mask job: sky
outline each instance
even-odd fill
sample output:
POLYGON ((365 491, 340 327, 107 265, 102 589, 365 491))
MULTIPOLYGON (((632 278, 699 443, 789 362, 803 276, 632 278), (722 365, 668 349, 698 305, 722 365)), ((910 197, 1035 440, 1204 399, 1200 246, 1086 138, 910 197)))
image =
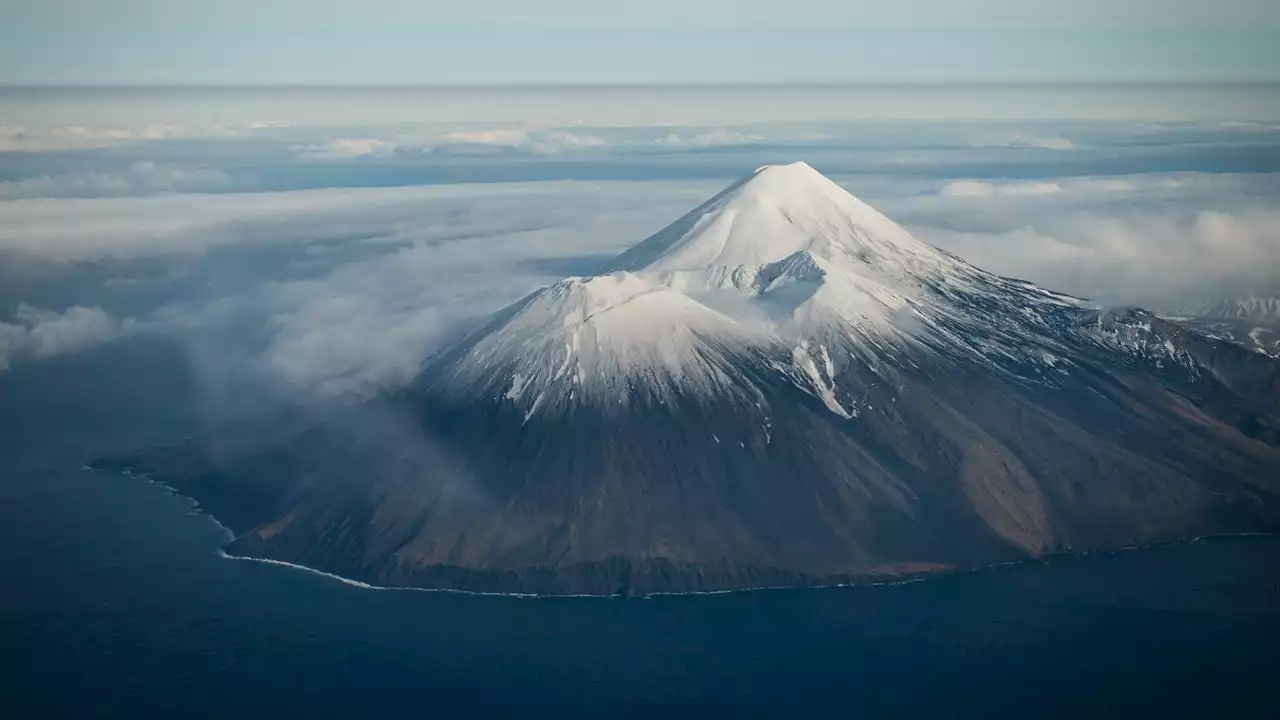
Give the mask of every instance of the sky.
POLYGON ((222 397, 221 378, 244 368, 304 391, 365 392, 407 380, 423 356, 484 314, 566 274, 583 274, 760 165, 805 160, 925 239, 989 269, 1102 301, 1180 311, 1223 297, 1280 293, 1280 4, 1274 0, 860 0, 434 1, 380 0, 0 0, 0 375, 141 338, 174 338, 222 397))
POLYGON ((603 3, 585 0, 408 2, 403 0, 225 0, 216 4, 155 0, 0 0, 0 82, 11 84, 497 84, 839 82, 907 83, 1162 82, 1280 82, 1280 4, 1270 0, 1129 0, 973 0, 900 0, 890 3, 859 0, 791 0, 785 3, 754 0, 652 0, 642 3, 603 3))

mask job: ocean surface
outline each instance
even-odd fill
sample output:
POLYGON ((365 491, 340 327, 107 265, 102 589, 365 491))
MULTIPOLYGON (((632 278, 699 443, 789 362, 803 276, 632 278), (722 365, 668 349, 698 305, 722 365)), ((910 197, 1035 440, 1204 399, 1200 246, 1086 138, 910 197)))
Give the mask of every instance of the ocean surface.
POLYGON ((503 710, 525 712, 568 706, 601 710, 732 707, 752 714, 824 709, 847 716, 1276 717, 1280 709, 1275 673, 1280 664, 1280 537, 1235 537, 1034 562, 898 585, 627 599, 506 597, 359 588, 314 572, 219 556, 227 532, 185 499, 147 480, 81 470, 64 443, 42 463, 32 455, 0 472, 0 643, 6 667, 0 675, 0 718, 125 717, 451 716, 503 710))

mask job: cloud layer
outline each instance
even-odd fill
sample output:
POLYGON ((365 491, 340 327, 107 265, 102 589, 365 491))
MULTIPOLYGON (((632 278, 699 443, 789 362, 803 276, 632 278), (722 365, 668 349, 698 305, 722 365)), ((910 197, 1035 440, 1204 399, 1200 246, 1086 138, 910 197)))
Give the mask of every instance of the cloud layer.
POLYGON ((922 195, 890 202, 889 210, 916 229, 919 235, 991 271, 1029 279, 1061 290, 1109 302, 1145 305, 1159 309, 1194 306, 1219 297, 1280 294, 1280 209, 1267 197, 1277 189, 1271 178, 1182 174, 1096 178, 1071 178, 1048 182, 1018 182, 954 181, 943 185, 935 196, 922 195))
MULTIPOLYGON (((395 384, 411 377, 425 354, 471 322, 562 276, 589 272, 606 257, 656 229, 718 188, 715 183, 567 183, 318 191, 101 200, 31 200, 0 204, 0 257, 66 274, 68 285, 85 288, 83 274, 99 267, 97 299, 107 308, 131 304, 130 322, 114 321, 108 311, 94 309, 116 332, 94 335, 103 340, 127 329, 190 338, 194 348, 209 344, 195 338, 217 337, 218 354, 236 358, 246 372, 270 377, 305 396, 348 396, 395 384)), ((21 321, 5 328, 9 358, 37 358, 33 314, 24 310, 21 321)), ((205 358, 200 369, 212 378, 226 373, 205 358)))
POLYGON ((109 341, 130 330, 133 323, 123 323, 98 307, 71 307, 61 312, 42 309, 21 303, 10 322, 0 322, 0 370, 7 370, 16 362, 42 359, 82 351, 109 341))
POLYGON ((162 334, 186 345, 194 366, 212 388, 232 375, 227 364, 306 397, 362 395, 412 378, 424 356, 492 311, 563 275, 590 274, 602 259, 644 238, 761 163, 806 159, 921 237, 994 271, 1107 302, 1177 308, 1227 294, 1280 294, 1280 205, 1274 130, 1256 123, 1220 128, 1191 124, 1001 123, 971 124, 648 124, 640 126, 474 122, 371 127, 283 128, 270 123, 209 137, 106 138, 114 147, 10 153, 15 169, 1 186, 0 247, 0 357, 5 367, 84 350, 131 333, 162 334))
POLYGON ((1062 186, 1053 182, 1031 182, 998 184, 977 180, 959 180, 946 184, 939 193, 951 197, 962 197, 983 198, 1001 195, 1043 195, 1063 192, 1062 186))
POLYGON ((124 172, 108 173, 89 171, 41 175, 21 180, 0 182, 0 199, 40 198, 47 197, 109 197, 147 193, 210 192, 232 187, 234 182, 232 174, 215 169, 198 167, 183 167, 146 160, 132 162, 124 172))

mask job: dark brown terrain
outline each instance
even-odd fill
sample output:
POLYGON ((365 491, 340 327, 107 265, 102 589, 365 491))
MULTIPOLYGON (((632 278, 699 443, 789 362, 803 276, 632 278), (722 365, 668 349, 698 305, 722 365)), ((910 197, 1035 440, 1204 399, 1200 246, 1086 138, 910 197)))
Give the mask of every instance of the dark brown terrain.
MULTIPOLYGON (((378 585, 531 593, 639 594, 854 582, 973 567, 1036 556, 1222 533, 1280 531, 1280 361, 1135 310, 1103 311, 945 258, 946 273, 911 270, 912 300, 927 331, 884 339, 836 326, 814 338, 829 366, 802 373, 801 347, 773 340, 753 344, 695 330, 684 362, 717 379, 714 392, 649 371, 628 377, 625 401, 605 402, 581 389, 566 392, 555 406, 521 397, 518 358, 492 360, 473 373, 479 351, 506 337, 541 295, 507 310, 455 347, 427 361, 418 382, 354 407, 287 414, 174 446, 101 461, 99 467, 146 473, 196 498, 238 535, 228 552, 297 563, 378 585)), ((820 274, 800 277, 821 290, 845 276, 815 249, 820 274)), ((868 244, 856 260, 879 274, 893 251, 868 244)), ((759 269, 751 297, 764 297, 784 270, 759 269)), ((798 212, 779 202, 787 222, 804 229, 798 212)), ((549 374, 538 381, 544 394, 557 389, 549 374)))

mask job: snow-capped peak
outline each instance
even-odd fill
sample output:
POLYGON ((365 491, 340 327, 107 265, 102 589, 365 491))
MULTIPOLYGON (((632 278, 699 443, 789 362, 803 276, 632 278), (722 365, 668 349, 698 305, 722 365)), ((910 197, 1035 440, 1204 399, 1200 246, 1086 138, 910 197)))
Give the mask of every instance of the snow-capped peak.
POLYGON ((876 365, 908 345, 999 364, 1024 352, 1042 358, 1043 352, 1021 339, 1037 325, 1048 326, 1039 313, 1073 304, 1071 299, 986 273, 911 236, 908 232, 805 163, 763 167, 615 259, 608 273, 588 278, 570 278, 543 289, 499 315, 450 356, 453 360, 433 374, 449 393, 485 393, 517 404, 528 416, 577 401, 624 405, 645 396, 663 402, 682 393, 753 396, 754 387, 736 366, 747 355, 794 380, 842 417, 856 414, 836 396, 837 375, 855 358, 876 365))
POLYGON ((671 392, 670 384, 685 382, 711 388, 725 383, 724 369, 707 360, 707 338, 748 338, 752 333, 733 319, 677 291, 634 273, 619 272, 591 277, 571 277, 540 290, 498 316, 488 330, 475 338, 456 369, 464 375, 479 376, 495 371, 498 377, 510 377, 506 388, 502 388, 505 399, 525 404, 530 413, 579 398, 612 402, 625 401, 638 386, 641 393, 658 398, 671 392))
POLYGON ((789 343, 809 338, 834 324, 854 327, 858 333, 879 332, 914 299, 926 305, 935 286, 963 284, 986 274, 912 236, 906 230, 805 163, 764 166, 615 259, 613 269, 633 272, 710 304, 737 304, 745 296, 752 300, 752 318, 765 320, 771 332, 789 343))
POLYGON ((763 166, 656 234, 620 255, 612 264, 615 270, 685 271, 713 268, 760 267, 804 250, 832 261, 852 260, 864 263, 938 263, 944 256, 934 248, 915 239, 901 227, 805 163, 763 166))

